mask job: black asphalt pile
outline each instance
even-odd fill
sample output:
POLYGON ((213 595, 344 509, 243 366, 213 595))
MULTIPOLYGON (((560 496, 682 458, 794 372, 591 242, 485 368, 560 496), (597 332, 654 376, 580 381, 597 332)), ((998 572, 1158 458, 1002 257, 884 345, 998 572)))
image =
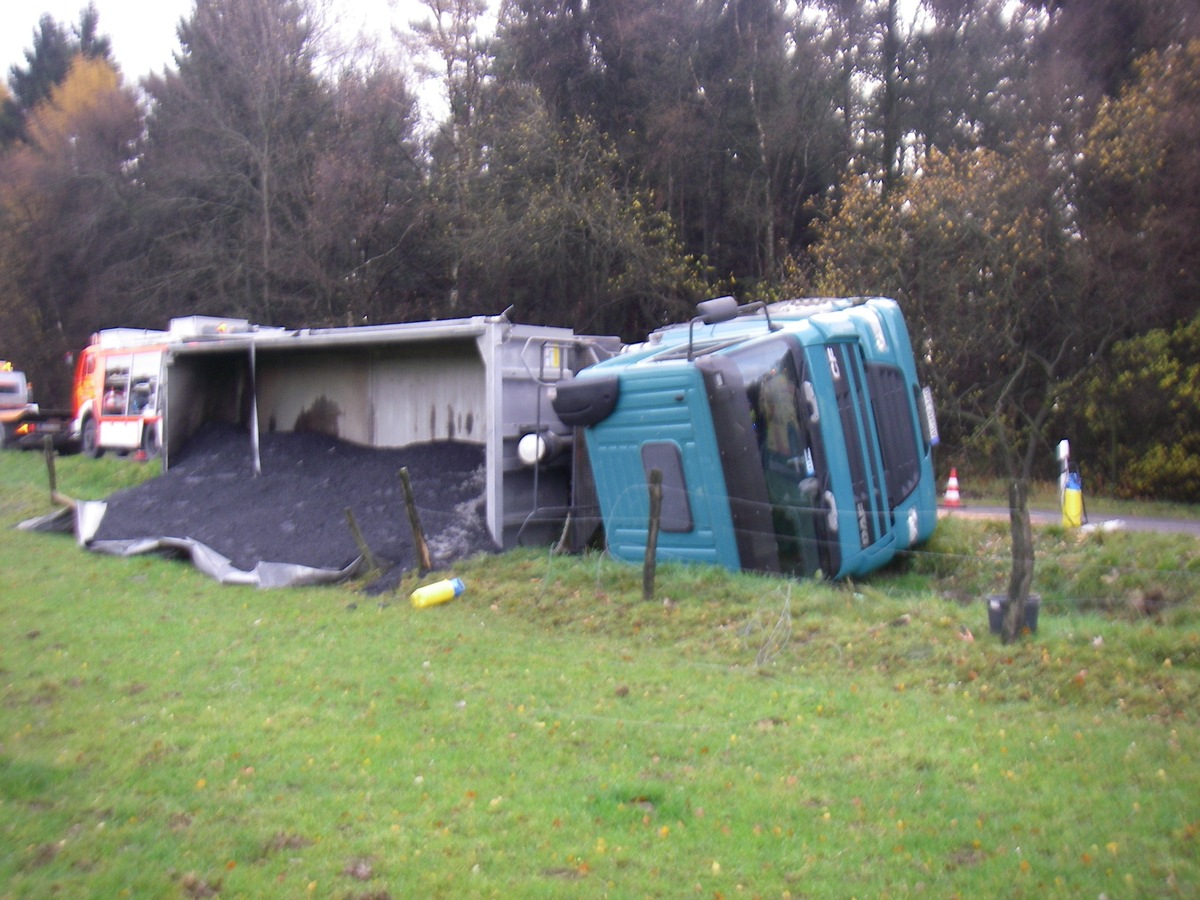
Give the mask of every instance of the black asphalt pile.
POLYGON ((435 442, 394 449, 367 448, 317 434, 265 434, 260 436, 261 475, 254 474, 249 433, 232 427, 206 425, 172 460, 171 470, 137 487, 111 495, 95 540, 119 540, 167 537, 197 540, 228 558, 238 568, 250 572, 258 562, 292 563, 317 568, 343 569, 360 555, 344 511, 350 508, 368 546, 394 582, 404 570, 416 567, 416 555, 399 470, 408 469, 414 497, 435 568, 445 568, 464 557, 497 550, 485 524, 485 475, 483 447, 453 442, 435 442))

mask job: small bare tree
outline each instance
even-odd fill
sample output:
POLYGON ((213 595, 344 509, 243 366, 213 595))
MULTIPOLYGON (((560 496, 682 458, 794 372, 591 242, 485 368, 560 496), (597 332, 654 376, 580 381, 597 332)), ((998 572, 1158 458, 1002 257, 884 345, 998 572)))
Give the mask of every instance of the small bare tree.
POLYGON ((1034 549, 1028 506, 1028 484, 1043 453, 1051 459, 1044 429, 1071 379, 1100 354, 1114 333, 1121 316, 1099 307, 1084 281, 1063 195, 1063 175, 1043 149, 1048 143, 1031 140, 1005 155, 981 150, 930 156, 925 171, 885 194, 878 183, 865 181, 850 187, 824 231, 819 286, 825 292, 894 292, 905 306, 925 373, 944 405, 949 442, 988 457, 992 466, 1008 474, 1012 560, 1003 640, 1012 642, 1020 633, 1034 572, 1034 549))

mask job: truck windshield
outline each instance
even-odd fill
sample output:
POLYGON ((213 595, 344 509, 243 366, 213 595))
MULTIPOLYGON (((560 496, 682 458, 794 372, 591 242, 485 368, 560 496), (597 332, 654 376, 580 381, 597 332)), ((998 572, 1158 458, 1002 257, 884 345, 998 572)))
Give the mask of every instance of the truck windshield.
POLYGON ((781 339, 753 344, 732 354, 744 382, 766 482, 781 570, 810 576, 819 570, 832 571, 825 531, 825 516, 822 506, 827 469, 811 384, 807 383, 803 359, 792 352, 790 342, 781 339))

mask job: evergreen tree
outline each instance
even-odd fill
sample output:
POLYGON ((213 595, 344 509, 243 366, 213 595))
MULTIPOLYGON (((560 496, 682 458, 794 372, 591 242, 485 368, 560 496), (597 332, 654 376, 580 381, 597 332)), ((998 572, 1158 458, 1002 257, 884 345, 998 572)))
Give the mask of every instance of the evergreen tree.
POLYGON ((110 38, 99 34, 99 15, 91 3, 81 11, 79 24, 70 29, 58 23, 48 14, 42 16, 33 34, 32 47, 24 52, 25 64, 10 66, 8 81, 13 95, 0 104, 0 145, 23 135, 23 123, 25 114, 50 95, 66 78, 75 56, 112 62, 110 38))
POLYGON ((427 164, 418 139, 416 101, 398 70, 380 63, 367 71, 344 71, 332 89, 333 120, 330 135, 315 157, 308 242, 313 265, 314 289, 319 300, 313 305, 312 320, 351 324, 398 321, 417 318, 428 309, 428 298, 439 296, 444 285, 443 258, 437 254, 445 247, 428 197, 427 164))
POLYGON ((193 16, 180 25, 178 69, 147 79, 146 88, 153 101, 140 173, 146 188, 145 216, 152 239, 148 278, 163 306, 247 317, 266 324, 304 321, 323 305, 313 293, 313 271, 306 244, 311 205, 314 159, 331 126, 328 92, 314 72, 313 18, 303 0, 198 0, 193 16))

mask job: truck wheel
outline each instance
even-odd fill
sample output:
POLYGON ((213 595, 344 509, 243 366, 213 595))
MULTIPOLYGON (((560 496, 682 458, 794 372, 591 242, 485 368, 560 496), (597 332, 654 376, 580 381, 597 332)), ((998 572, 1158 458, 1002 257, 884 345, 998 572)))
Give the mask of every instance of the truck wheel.
POLYGON ((97 428, 94 418, 87 418, 83 424, 81 431, 81 452, 86 455, 92 458, 100 458, 104 452, 103 448, 97 447, 97 428))
POLYGON ((157 438, 157 429, 152 426, 146 426, 143 430, 141 448, 146 458, 151 459, 157 458, 161 451, 161 447, 157 438))

